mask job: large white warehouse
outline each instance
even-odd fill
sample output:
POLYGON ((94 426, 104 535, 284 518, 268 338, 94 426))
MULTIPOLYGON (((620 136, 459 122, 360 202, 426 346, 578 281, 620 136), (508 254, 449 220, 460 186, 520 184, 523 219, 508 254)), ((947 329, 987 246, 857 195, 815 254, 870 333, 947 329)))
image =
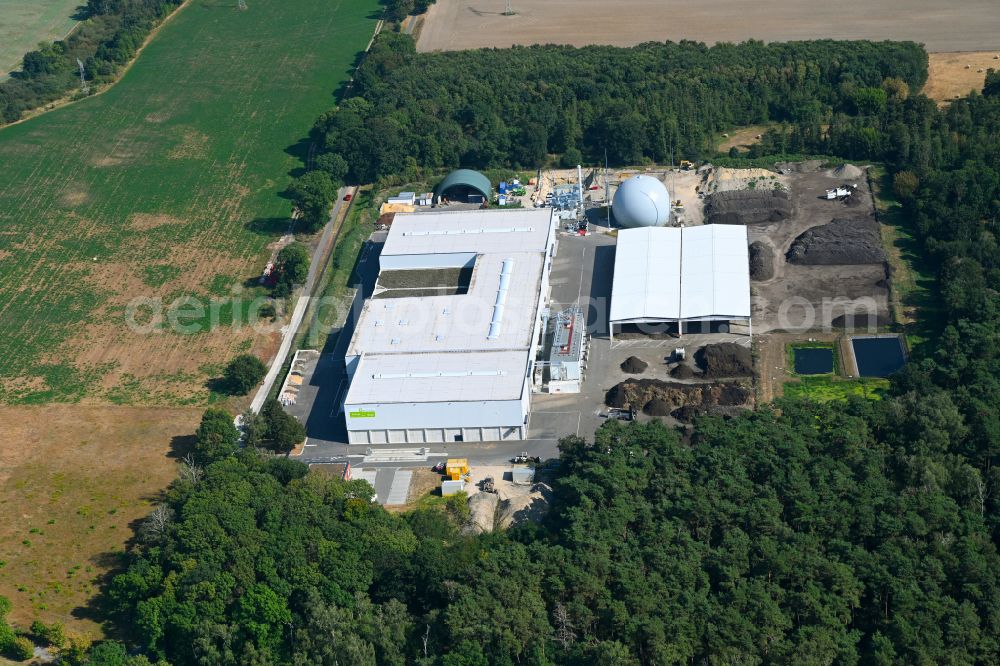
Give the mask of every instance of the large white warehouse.
POLYGON ((548 296, 551 264, 555 251, 555 221, 550 208, 501 211, 466 211, 396 214, 380 257, 380 273, 375 295, 363 307, 345 358, 350 384, 343 404, 350 444, 419 443, 525 439, 527 432, 532 377, 541 328, 541 311, 548 296), (462 276, 456 289, 455 276, 462 276))
POLYGON ((651 227, 619 231, 617 241, 609 321, 612 337, 616 325, 676 324, 681 335, 687 322, 721 323, 726 331, 733 322, 745 324, 749 334, 751 323, 751 301, 747 227, 737 225, 706 225, 685 228, 651 227))

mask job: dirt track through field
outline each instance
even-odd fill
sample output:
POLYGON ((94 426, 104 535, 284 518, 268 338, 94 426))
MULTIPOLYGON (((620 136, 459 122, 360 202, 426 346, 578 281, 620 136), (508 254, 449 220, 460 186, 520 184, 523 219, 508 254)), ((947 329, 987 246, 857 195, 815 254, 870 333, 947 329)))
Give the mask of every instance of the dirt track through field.
POLYGON ((504 16, 505 0, 439 0, 431 8, 417 44, 420 51, 455 50, 482 47, 507 47, 517 44, 555 43, 581 46, 591 44, 631 45, 644 42, 688 39, 707 42, 755 40, 776 41, 819 39, 913 40, 925 44, 928 51, 964 51, 1000 49, 1000 5, 994 0, 911 0, 905 3, 889 0, 846 0, 836 3, 817 3, 788 0, 761 0, 752 4, 738 0, 614 0, 513 0, 514 16, 504 16))

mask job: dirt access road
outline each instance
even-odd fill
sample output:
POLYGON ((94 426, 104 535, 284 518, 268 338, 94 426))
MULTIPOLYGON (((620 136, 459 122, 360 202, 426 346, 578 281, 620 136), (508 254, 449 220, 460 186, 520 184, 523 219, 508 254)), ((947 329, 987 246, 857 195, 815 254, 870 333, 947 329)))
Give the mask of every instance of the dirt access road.
POLYGON ((605 44, 624 46, 650 41, 691 39, 708 43, 754 39, 773 41, 820 39, 912 40, 925 44, 928 51, 976 51, 1000 47, 1000 12, 996 0, 911 0, 904 5, 894 0, 846 0, 836 3, 816 3, 791 0, 761 0, 752 4, 737 0, 614 0, 513 0, 514 16, 503 16, 506 0, 438 0, 430 9, 417 43, 420 51, 448 50, 553 43, 578 45, 605 44))

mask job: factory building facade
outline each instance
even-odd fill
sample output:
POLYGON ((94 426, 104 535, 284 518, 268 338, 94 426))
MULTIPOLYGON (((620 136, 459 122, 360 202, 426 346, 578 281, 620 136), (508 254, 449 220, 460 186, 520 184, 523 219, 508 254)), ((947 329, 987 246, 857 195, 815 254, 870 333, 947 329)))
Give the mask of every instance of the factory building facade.
POLYGON ((397 214, 379 258, 380 273, 373 297, 365 302, 344 359, 350 382, 342 405, 350 444, 419 444, 462 441, 495 441, 524 439, 527 434, 534 369, 542 325, 541 314, 548 298, 551 266, 556 249, 555 222, 551 209, 519 209, 504 211, 486 210, 397 214))

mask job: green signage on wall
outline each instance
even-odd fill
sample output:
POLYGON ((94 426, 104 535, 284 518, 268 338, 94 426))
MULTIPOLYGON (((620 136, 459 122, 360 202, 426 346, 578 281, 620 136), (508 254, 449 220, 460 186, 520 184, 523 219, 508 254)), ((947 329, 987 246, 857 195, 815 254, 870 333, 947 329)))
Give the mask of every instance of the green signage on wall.
POLYGON ((348 415, 352 418, 376 418, 376 411, 351 411, 348 415))

